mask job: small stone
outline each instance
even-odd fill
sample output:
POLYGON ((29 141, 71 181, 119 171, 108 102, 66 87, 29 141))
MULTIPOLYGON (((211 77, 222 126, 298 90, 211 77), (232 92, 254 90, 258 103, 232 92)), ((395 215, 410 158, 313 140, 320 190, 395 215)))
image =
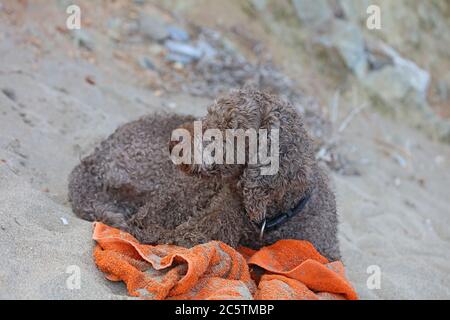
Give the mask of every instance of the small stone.
POLYGON ((331 32, 319 38, 318 43, 329 50, 334 50, 338 52, 348 69, 349 69, 359 78, 364 77, 368 68, 368 61, 365 46, 365 41, 362 33, 356 25, 343 20, 334 20, 332 23, 331 32))
POLYGON ((173 68, 176 70, 182 70, 184 69, 184 65, 183 64, 179 62, 175 62, 173 65, 173 68))
POLYGON ((394 155, 393 153, 393 157, 401 167, 406 168, 407 166, 407 162, 404 157, 403 157, 400 155, 395 153, 394 155))
POLYGON ((96 82, 92 76, 86 76, 85 79, 86 82, 91 85, 95 85, 96 83, 96 82))
POLYGON ((185 55, 174 53, 170 53, 166 55, 166 60, 170 62, 174 62, 175 64, 179 64, 184 65, 192 63, 194 60, 193 58, 185 55))
POLYGON ((15 91, 9 88, 4 88, 1 90, 3 94, 11 100, 14 101, 16 101, 16 96, 15 91))
POLYGON ((167 26, 167 30, 171 39, 177 41, 186 42, 190 40, 190 37, 188 33, 184 30, 176 26, 171 25, 173 26, 167 26))
POLYGON ((197 44, 197 47, 201 50, 203 54, 203 58, 212 58, 217 55, 217 50, 206 41, 202 40, 199 40, 197 44))
POLYGON ((296 13, 298 17, 302 22, 305 26, 314 28, 321 25, 325 22, 333 18, 334 14, 327 0, 313 0, 315 1, 307 0, 292 0, 296 13))
POLYGON ((72 30, 72 36, 76 45, 80 47, 84 48, 90 51, 94 51, 94 42, 91 36, 86 30, 82 29, 76 29, 72 30))
POLYGON ((68 225, 68 222, 66 218, 62 217, 60 217, 61 221, 62 221, 63 225, 68 225))
POLYGON ((120 18, 112 18, 107 21, 107 26, 108 30, 107 32, 109 37, 116 41, 119 41, 121 37, 121 31, 122 22, 120 18))
POLYGON ((164 50, 165 51, 164 47, 159 44, 156 43, 149 45, 148 49, 151 54, 156 56, 159 55, 163 54, 164 50))
POLYGON ((442 165, 440 164, 444 163, 445 159, 444 156, 440 155, 436 156, 434 160, 436 161, 434 162, 438 165, 442 165))
POLYGON ((153 63, 148 57, 144 56, 145 57, 140 57, 138 61, 139 64, 142 68, 150 70, 154 70, 156 69, 154 64, 153 63))
POLYGON ((124 22, 122 27, 124 35, 126 35, 130 36, 138 33, 140 29, 139 26, 139 22, 134 20, 132 21, 124 22))
POLYGON ((165 24, 166 23, 157 16, 153 16, 141 15, 139 21, 139 29, 142 35, 148 39, 154 41, 163 41, 169 37, 169 33, 165 24))
POLYGON ((436 87, 437 87, 437 93, 441 101, 445 101, 449 100, 450 96, 450 92, 449 84, 444 80, 439 80, 436 87))
POLYGON ((166 105, 171 109, 176 109, 177 108, 177 104, 174 102, 170 102, 166 105))
POLYGON ((203 54, 202 50, 199 48, 185 43, 169 40, 165 42, 165 44, 166 48, 172 53, 180 55, 183 55, 191 58, 197 60, 201 58, 203 54))
POLYGON ((251 2, 253 6, 254 7, 259 11, 264 11, 266 9, 268 0, 252 0, 251 2))

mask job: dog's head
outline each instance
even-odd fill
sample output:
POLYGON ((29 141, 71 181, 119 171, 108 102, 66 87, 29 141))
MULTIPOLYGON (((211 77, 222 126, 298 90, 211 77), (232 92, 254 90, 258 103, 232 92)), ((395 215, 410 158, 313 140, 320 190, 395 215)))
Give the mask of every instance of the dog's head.
POLYGON ((311 143, 303 128, 300 116, 296 110, 289 104, 272 95, 263 92, 248 90, 232 91, 229 95, 219 99, 209 107, 207 115, 198 121, 185 124, 173 132, 169 148, 173 160, 185 173, 209 177, 213 176, 225 179, 235 179, 239 190, 241 189, 245 208, 250 219, 258 223, 265 218, 267 206, 282 199, 287 190, 307 181, 311 162, 311 143))

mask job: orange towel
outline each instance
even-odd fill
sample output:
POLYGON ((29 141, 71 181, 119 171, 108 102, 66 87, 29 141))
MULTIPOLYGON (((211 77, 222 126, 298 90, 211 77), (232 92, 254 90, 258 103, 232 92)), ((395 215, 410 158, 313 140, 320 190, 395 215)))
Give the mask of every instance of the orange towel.
POLYGON ((112 281, 124 281, 130 295, 150 299, 314 299, 357 299, 357 295, 345 276, 343 264, 338 261, 329 263, 309 242, 297 240, 281 240, 272 245, 256 251, 242 247, 238 251, 219 241, 212 241, 189 249, 171 245, 143 245, 130 235, 117 229, 95 222, 93 238, 97 243, 94 252, 94 259, 99 269, 105 273, 107 278, 112 281), (265 273, 258 279, 255 273, 250 273, 254 265, 263 269, 265 273))

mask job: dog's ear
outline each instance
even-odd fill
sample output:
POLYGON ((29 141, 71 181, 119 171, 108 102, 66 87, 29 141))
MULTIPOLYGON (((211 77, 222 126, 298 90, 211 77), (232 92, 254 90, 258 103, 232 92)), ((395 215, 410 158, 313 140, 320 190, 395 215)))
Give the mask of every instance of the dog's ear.
POLYGON ((264 164, 259 156, 257 164, 248 164, 244 170, 239 183, 242 191, 244 207, 251 221, 260 222, 265 218, 267 207, 282 200, 286 192, 294 190, 300 194, 308 190, 311 179, 313 162, 312 142, 303 127, 300 115, 289 105, 281 104, 263 114, 260 129, 267 129, 268 151, 261 147, 261 131, 259 131, 259 152, 267 152, 270 157, 270 164, 264 164), (278 142, 275 138, 278 133, 278 142))

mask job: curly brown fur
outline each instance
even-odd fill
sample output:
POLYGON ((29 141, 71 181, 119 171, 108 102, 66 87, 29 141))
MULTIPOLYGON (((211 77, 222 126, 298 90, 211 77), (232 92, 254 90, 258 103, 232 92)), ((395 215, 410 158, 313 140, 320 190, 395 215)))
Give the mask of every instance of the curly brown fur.
POLYGON ((227 129, 279 129, 279 169, 277 175, 260 176, 260 166, 247 163, 239 165, 182 165, 177 168, 170 159, 169 152, 174 145, 173 141, 168 148, 172 130, 182 126, 191 130, 192 117, 176 115, 160 114, 149 116, 122 126, 76 167, 70 176, 69 194, 75 213, 84 219, 101 221, 129 232, 144 243, 171 243, 184 246, 190 246, 212 240, 220 240, 234 247, 240 244, 255 248, 288 238, 309 240, 323 255, 332 260, 340 258, 337 236, 337 219, 335 199, 325 172, 318 165, 314 157, 311 140, 304 128, 301 116, 289 103, 267 93, 249 90, 237 90, 219 99, 209 108, 206 116, 202 119, 204 128, 227 129), (295 206, 307 193, 311 193, 311 197, 303 211, 275 230, 265 233, 263 239, 259 241, 259 228, 254 224, 265 217, 270 218, 295 206))

